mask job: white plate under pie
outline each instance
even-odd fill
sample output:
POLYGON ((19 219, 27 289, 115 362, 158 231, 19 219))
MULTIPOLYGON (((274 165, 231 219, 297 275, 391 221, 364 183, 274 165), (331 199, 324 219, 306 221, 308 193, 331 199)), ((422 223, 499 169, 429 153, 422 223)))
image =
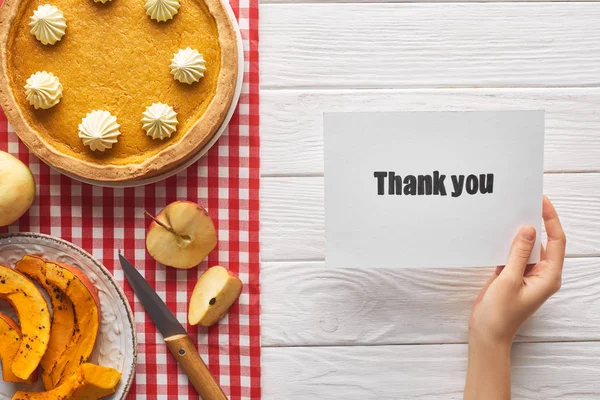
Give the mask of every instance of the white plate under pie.
MULTIPOLYGON (((14 268, 15 264, 26 254, 38 255, 50 261, 59 261, 76 267, 83 271, 98 290, 101 312, 101 323, 95 347, 89 361, 95 364, 113 368, 120 371, 122 375, 115 394, 105 398, 112 400, 120 400, 125 398, 131 386, 135 372, 137 357, 137 344, 134 318, 128 302, 123 292, 117 285, 111 273, 96 259, 79 247, 61 239, 39 233, 16 233, 0 235, 0 264, 14 268)), ((11 383, 0 380, 0 399, 10 399, 17 390, 38 391, 44 391, 40 377, 35 384, 11 383)), ((12 317, 16 317, 13 308, 7 303, 3 301, 0 305, 0 311, 12 317)), ((42 288, 42 293, 46 294, 42 288)))
POLYGON ((166 179, 183 171, 196 162, 208 152, 221 136, 227 128, 230 121, 235 111, 241 94, 243 83, 245 69, 244 54, 244 46, 239 26, 233 10, 228 2, 223 2, 224 6, 228 13, 237 37, 238 61, 238 73, 235 92, 229 109, 222 124, 209 143, 205 146, 196 154, 179 166, 162 174, 145 179, 119 182, 110 182, 91 180, 79 177, 59 169, 55 169, 65 175, 75 180, 97 186, 117 188, 134 187, 142 186, 158 182, 166 179))

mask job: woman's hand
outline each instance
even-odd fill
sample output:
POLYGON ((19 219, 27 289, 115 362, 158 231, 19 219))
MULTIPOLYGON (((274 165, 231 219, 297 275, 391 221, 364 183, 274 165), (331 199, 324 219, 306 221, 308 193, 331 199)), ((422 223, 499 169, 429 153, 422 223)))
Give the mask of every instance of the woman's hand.
POLYGON ((548 198, 544 196, 542 213, 548 237, 547 247, 542 249, 541 261, 534 265, 527 265, 535 240, 536 233, 534 227, 526 226, 521 228, 514 240, 506 266, 497 268, 482 290, 474 305, 469 322, 469 336, 483 340, 510 344, 521 326, 546 300, 560 289, 566 242, 566 238, 556 211, 548 198))
POLYGON ((483 288, 474 305, 469 322, 469 363, 464 398, 493 400, 498 399, 510 399, 510 348, 517 331, 546 300, 560 289, 566 242, 566 238, 556 211, 548 198, 544 196, 542 213, 548 238, 546 249, 542 248, 541 261, 534 265, 526 265, 535 243, 535 229, 530 226, 522 227, 514 240, 506 266, 497 268, 483 288))

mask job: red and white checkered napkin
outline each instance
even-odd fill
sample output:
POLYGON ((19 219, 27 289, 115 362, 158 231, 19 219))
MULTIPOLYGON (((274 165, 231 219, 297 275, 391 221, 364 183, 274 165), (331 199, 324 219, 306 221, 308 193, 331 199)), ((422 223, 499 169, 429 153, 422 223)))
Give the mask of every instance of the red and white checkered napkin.
POLYGON ((231 5, 238 18, 243 38, 246 64, 243 88, 238 108, 227 130, 206 156, 185 171, 160 183, 139 188, 121 189, 100 188, 77 182, 60 174, 38 160, 18 139, 0 110, 0 149, 17 156, 31 168, 38 185, 37 197, 29 213, 12 226, 0 229, 0 233, 34 231, 61 237, 82 247, 101 261, 115 276, 127 295, 135 315, 138 344, 138 362, 135 380, 128 399, 198 399, 197 394, 166 348, 161 336, 128 285, 117 261, 117 249, 123 249, 125 255, 141 272, 197 342, 200 353, 230 399, 260 399, 260 366, 259 245, 259 95, 258 42, 258 0, 232 0, 231 5), (171 202, 179 199, 188 199, 204 206, 215 222, 219 236, 218 248, 199 267, 184 271, 158 265, 145 250, 145 233, 149 222, 143 215, 144 209, 154 214, 171 202), (198 277, 206 268, 218 264, 236 272, 244 283, 244 289, 239 301, 222 321, 207 331, 187 325, 187 303, 198 277))

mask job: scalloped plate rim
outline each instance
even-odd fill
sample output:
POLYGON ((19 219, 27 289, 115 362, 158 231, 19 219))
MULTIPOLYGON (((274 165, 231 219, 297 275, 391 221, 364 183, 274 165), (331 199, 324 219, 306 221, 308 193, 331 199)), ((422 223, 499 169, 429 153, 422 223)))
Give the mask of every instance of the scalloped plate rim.
POLYGON ((134 315, 124 292, 118 285, 114 277, 106 267, 101 262, 88 252, 79 246, 61 238, 46 234, 34 232, 17 232, 15 233, 8 233, 0 234, 0 242, 14 238, 26 238, 41 239, 47 241, 54 242, 78 253, 82 257, 90 260, 94 265, 108 280, 122 302, 125 306, 126 313, 130 324, 132 339, 133 351, 132 358, 132 362, 129 379, 123 388, 123 391, 120 400, 122 400, 126 398, 130 390, 136 375, 137 359, 138 354, 137 347, 137 335, 134 315))

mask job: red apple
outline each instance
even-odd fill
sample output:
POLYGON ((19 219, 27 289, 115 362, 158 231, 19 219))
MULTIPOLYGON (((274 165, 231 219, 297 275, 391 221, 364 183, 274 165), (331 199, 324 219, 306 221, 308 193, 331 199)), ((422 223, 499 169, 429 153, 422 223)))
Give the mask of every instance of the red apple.
POLYGON ((149 228, 146 239, 146 247, 151 256, 160 263, 180 269, 188 269, 198 265, 217 245, 217 234, 212 220, 204 208, 197 204, 187 201, 177 201, 168 205, 154 218, 149 228))

